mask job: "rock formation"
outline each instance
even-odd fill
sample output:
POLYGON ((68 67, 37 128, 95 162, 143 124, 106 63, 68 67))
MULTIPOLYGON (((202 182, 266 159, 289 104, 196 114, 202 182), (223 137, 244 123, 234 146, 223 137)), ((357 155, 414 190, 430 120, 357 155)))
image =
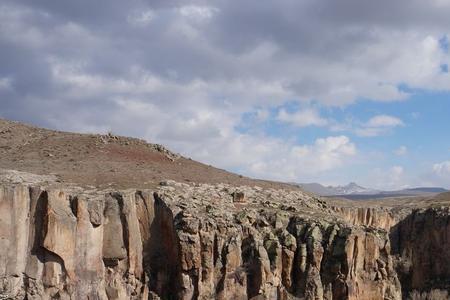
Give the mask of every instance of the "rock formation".
POLYGON ((75 186, 39 185, 34 181, 30 184, 4 183, 0 188, 0 299, 327 299, 448 299, 450 272, 450 234, 449 209, 414 210, 404 219, 397 219, 386 209, 354 209, 331 206, 324 200, 301 192, 225 185, 185 184, 169 181, 154 190, 125 190, 121 191, 84 189, 75 186))

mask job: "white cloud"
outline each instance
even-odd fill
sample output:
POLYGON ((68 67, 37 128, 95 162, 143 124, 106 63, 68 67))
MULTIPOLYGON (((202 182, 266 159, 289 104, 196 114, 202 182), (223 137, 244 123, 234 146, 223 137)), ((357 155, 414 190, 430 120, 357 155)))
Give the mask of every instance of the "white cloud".
MULTIPOLYGON (((47 5, 44 9, 35 9, 40 4, 16 5, 7 2, 0 10, 2 25, 0 31, 6 41, 40 49, 44 52, 42 57, 64 53, 65 46, 69 55, 61 55, 65 59, 75 56, 75 59, 90 61, 93 70, 98 61, 109 60, 112 67, 117 64, 131 65, 138 61, 146 71, 160 75, 170 71, 182 78, 205 80, 209 84, 211 81, 229 82, 233 86, 250 80, 260 83, 253 92, 267 86, 280 86, 290 98, 298 101, 308 101, 313 99, 324 105, 343 106, 363 98, 375 101, 404 101, 409 95, 397 87, 401 84, 417 88, 450 90, 450 74, 443 74, 438 70, 441 64, 450 62, 449 53, 444 53, 439 45, 439 40, 448 26, 431 26, 424 20, 410 20, 414 26, 401 26, 406 20, 384 20, 385 14, 368 5, 368 7, 356 7, 348 2, 340 7, 321 1, 292 3, 291 1, 282 1, 277 5, 269 3, 262 6, 252 1, 239 6, 219 1, 216 7, 201 5, 194 1, 176 2, 169 5, 155 4, 154 7, 124 6, 120 1, 110 2, 111 11, 103 12, 104 7, 92 7, 102 11, 102 22, 91 22, 81 19, 79 24, 76 25, 105 43, 99 45, 79 34, 68 32, 63 40, 54 28, 61 28, 67 21, 80 18, 70 18, 71 11, 51 12, 52 7, 47 5), (118 24, 114 14, 124 15, 132 29, 118 24), (135 24, 146 25, 152 23, 148 31, 135 32, 135 24), (209 20, 208 26, 190 26, 191 21, 209 20), (81 41, 74 52, 68 40, 81 41), (293 19, 288 17, 293 10, 301 13, 301 16, 293 19), (368 13, 366 10, 371 7, 371 12, 365 19, 357 11, 368 13), (282 22, 278 26, 272 26, 270 20, 276 20, 282 22), (332 14, 332 18, 322 18, 319 13, 332 14), (102 53, 101 60, 95 59, 95 54, 102 53), (118 29, 124 31, 117 40, 118 29), (47 28, 43 24, 57 23, 47 28), (100 31, 97 24, 103 24, 100 31), (126 56, 115 53, 114 49, 126 56), (112 28, 110 33, 105 28, 112 28), (333 35, 328 28, 333 28, 333 35), (112 14, 109 19, 107 12, 112 14)), ((441 15, 442 5, 437 5, 445 0, 434 0, 436 3, 426 7, 416 1, 407 11, 421 12, 425 9, 429 15, 441 15)), ((286 98, 263 100, 282 105, 286 98)), ((237 95, 235 102, 248 101, 242 94, 237 95)), ((253 105, 258 105, 262 98, 252 97, 253 105)), ((391 3, 384 4, 395 10, 399 8, 391 3)), ((433 17, 433 25, 443 20, 433 17)))
POLYGON ((369 173, 365 179, 366 181, 364 184, 371 187, 382 190, 398 190, 410 187, 410 184, 415 180, 408 176, 405 172, 404 167, 396 165, 389 168, 376 168, 369 172, 369 173))
POLYGON ((354 130, 356 134, 361 137, 373 137, 381 135, 384 133, 385 133, 385 129, 377 128, 358 128, 354 130))
POLYGON ((445 161, 443 162, 434 164, 433 167, 433 171, 436 175, 441 176, 449 176, 450 178, 450 161, 445 161))
POLYGON ((255 113, 256 120, 259 122, 263 122, 267 120, 270 116, 270 114, 269 110, 265 109, 257 109, 255 113))
POLYGON ((403 121, 398 118, 392 116, 386 115, 378 115, 374 117, 373 117, 367 122, 366 126, 369 127, 393 127, 400 126, 404 125, 403 121))
POLYGON ((314 109, 308 108, 309 109, 300 110, 292 113, 288 112, 284 109, 280 110, 277 116, 277 120, 294 125, 298 127, 317 126, 325 126, 329 123, 326 119, 321 117, 318 111, 314 109))
POLYGON ((394 154, 398 155, 399 156, 403 156, 407 154, 408 150, 406 146, 400 146, 400 147, 395 150, 394 149, 394 154))
POLYGON ((396 117, 391 116, 387 115, 378 115, 373 117, 361 126, 355 129, 355 133, 359 136, 364 137, 372 137, 382 135, 387 133, 391 131, 394 127, 405 126, 402 120, 396 117))
POLYGON ((404 168, 401 166, 394 166, 389 170, 387 178, 389 181, 389 183, 385 183, 387 187, 403 189, 409 187, 407 183, 408 179, 407 181, 404 176, 405 176, 404 168))
MULTIPOLYGON (((267 147, 263 147, 265 155, 257 158, 250 166, 250 174, 255 176, 275 179, 279 180, 302 181, 306 180, 312 176, 322 175, 326 172, 340 168, 346 163, 349 163, 349 159, 355 156, 357 152, 356 147, 347 136, 334 136, 330 137, 317 139, 312 145, 295 145, 278 140, 272 140, 272 144, 267 147)), ((256 153, 250 153, 254 158, 256 153)))
MULTIPOLYGON (((344 159, 356 155, 356 146, 352 143, 348 137, 344 136, 336 136, 332 137, 317 139, 313 147, 309 147, 305 148, 304 147, 296 148, 292 151, 302 153, 302 151, 306 151, 310 153, 317 153, 317 158, 312 155, 311 156, 305 155, 305 160, 310 161, 310 164, 320 171, 328 170, 340 165, 343 163, 344 159)), ((307 164, 306 161, 303 163, 307 164)))
POLYGON ((399 118, 387 115, 377 115, 364 122, 362 122, 356 119, 350 118, 347 119, 343 122, 329 121, 329 130, 336 132, 342 132, 347 131, 352 132, 361 137, 374 137, 387 134, 393 131, 397 127, 405 126, 404 122, 399 118))
POLYGON ((145 26, 149 24, 156 17, 156 13, 152 10, 151 9, 142 11, 141 10, 132 12, 128 15, 127 20, 130 24, 137 26, 145 26))
POLYGON ((7 77, 6 77, 1 78, 0 76, 0 90, 6 90, 11 89, 12 85, 12 81, 11 78, 7 77))
POLYGON ((403 167, 399 166, 393 166, 390 170, 391 178, 395 180, 396 181, 400 179, 400 177, 404 174, 404 170, 403 167))
POLYGON ((186 17, 192 19, 196 21, 200 21, 207 20, 213 17, 218 11, 218 9, 214 7, 205 6, 191 5, 187 5, 179 8, 179 13, 184 17, 186 17))
POLYGON ((450 189, 450 161, 446 161, 438 162, 434 164, 430 165, 429 169, 421 175, 421 178, 423 183, 422 185, 441 187, 445 188, 450 189))

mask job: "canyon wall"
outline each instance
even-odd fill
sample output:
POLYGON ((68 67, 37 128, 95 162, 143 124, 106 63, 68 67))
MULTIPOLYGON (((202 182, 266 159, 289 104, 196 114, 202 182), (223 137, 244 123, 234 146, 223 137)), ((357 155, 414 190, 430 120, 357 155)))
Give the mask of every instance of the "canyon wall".
POLYGON ((410 295, 410 299, 431 299, 435 300, 446 299, 450 299, 450 215, 448 206, 439 208, 418 209, 414 211, 391 229, 390 237, 393 245, 392 250, 392 256, 395 262, 397 271, 404 294, 410 295))
POLYGON ((327 299, 446 299, 450 274, 450 234, 447 210, 414 211, 408 218, 395 222, 387 217, 387 212, 370 211, 354 213, 329 207, 325 201, 300 192, 261 189, 256 187, 233 187, 225 185, 189 185, 166 181, 162 186, 152 191, 127 190, 118 192, 56 187, 43 188, 24 185, 3 185, 0 190, 0 299, 327 299))

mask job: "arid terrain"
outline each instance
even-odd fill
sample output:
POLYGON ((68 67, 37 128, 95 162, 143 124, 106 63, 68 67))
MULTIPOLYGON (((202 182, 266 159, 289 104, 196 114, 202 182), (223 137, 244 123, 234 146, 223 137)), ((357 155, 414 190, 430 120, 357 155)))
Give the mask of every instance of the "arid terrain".
POLYGON ((288 184, 253 179, 230 173, 180 156, 159 145, 150 144, 141 140, 111 135, 90 135, 52 131, 0 119, 0 299, 312 299, 338 300, 343 299, 402 299, 429 300, 449 299, 450 283, 450 193, 427 197, 402 197, 362 201, 319 197, 288 184))
POLYGON ((256 185, 267 188, 275 187, 293 189, 291 185, 281 183, 259 180, 254 180, 200 163, 171 152, 161 145, 151 144, 139 139, 117 136, 111 134, 103 135, 68 133, 49 130, 0 119, 0 168, 11 169, 44 175, 55 174, 62 183, 67 182, 98 187, 137 188, 155 187, 160 181, 170 179, 182 182, 243 184, 244 185, 256 185))

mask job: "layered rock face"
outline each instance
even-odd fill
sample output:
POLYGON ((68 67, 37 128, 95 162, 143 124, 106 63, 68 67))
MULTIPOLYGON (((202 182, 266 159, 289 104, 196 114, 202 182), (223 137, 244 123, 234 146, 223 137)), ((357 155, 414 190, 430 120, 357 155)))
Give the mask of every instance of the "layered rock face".
POLYGON ((74 187, 41 187, 22 185, 3 185, 0 190, 0 299, 327 299, 447 299, 449 272, 449 244, 448 211, 419 211, 395 224, 387 220, 379 222, 380 212, 360 213, 361 217, 352 219, 348 212, 329 207, 325 201, 300 192, 222 185, 203 185, 166 182, 160 187, 151 191, 102 191, 81 189, 74 187))

